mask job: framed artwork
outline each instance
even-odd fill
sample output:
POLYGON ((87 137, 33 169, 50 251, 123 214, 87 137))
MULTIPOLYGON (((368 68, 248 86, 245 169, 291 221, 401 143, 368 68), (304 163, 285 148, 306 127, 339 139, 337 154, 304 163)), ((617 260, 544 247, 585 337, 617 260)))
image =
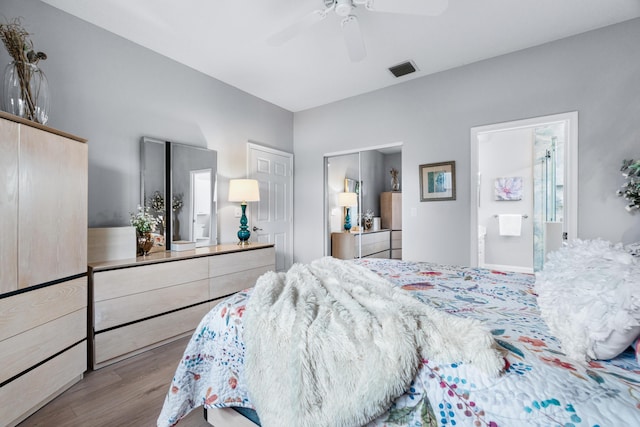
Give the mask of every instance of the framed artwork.
POLYGON ((523 177, 502 177, 500 178, 496 178, 494 187, 495 191, 495 201, 517 201, 522 200, 523 192, 523 177))
POLYGON ((449 161, 447 162, 424 164, 419 166, 420 187, 420 201, 435 201, 456 200, 455 161, 449 161))

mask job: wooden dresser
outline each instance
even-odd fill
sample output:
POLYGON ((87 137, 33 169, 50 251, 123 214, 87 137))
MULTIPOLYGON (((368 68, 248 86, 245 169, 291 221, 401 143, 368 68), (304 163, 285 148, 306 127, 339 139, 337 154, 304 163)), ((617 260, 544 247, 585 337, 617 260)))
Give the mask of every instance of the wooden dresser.
POLYGON ((160 252, 133 259, 89 264, 91 315, 91 332, 90 359, 94 370, 192 333, 202 318, 220 299, 252 286, 260 275, 275 268, 275 249, 273 244, 252 244, 244 247, 233 244, 204 247, 182 252, 160 252))
POLYGON ((331 239, 332 243, 331 254, 334 258, 345 259, 350 259, 362 257, 381 258, 390 258, 391 254, 391 230, 379 230, 377 231, 369 231, 362 233, 348 233, 342 232, 336 233, 332 233, 331 239))
POLYGON ((85 140, 8 114, 0 112, 0 365, 0 412, 2 425, 16 425, 83 377, 87 363, 87 264, 86 260, 87 234, 88 148, 85 140))

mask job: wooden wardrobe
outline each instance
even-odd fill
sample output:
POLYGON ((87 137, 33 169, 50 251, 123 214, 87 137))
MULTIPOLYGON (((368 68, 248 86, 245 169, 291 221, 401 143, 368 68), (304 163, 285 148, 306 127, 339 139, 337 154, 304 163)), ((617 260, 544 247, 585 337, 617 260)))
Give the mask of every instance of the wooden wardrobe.
POLYGON ((87 365, 87 238, 88 148, 85 140, 0 111, 0 409, 2 425, 16 425, 83 377, 87 365))

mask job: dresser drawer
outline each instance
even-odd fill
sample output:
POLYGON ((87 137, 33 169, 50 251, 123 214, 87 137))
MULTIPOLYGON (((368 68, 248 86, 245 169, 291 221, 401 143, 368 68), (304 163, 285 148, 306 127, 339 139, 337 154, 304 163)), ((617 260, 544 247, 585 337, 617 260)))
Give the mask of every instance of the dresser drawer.
POLYGON ((271 266, 272 270, 275 259, 275 249, 272 247, 261 249, 249 250, 219 255, 209 257, 209 277, 214 277, 243 271, 253 269, 258 267, 271 266))
POLYGON ((365 245, 383 242, 388 244, 390 237, 390 231, 381 231, 379 232, 375 232, 365 233, 358 235, 362 240, 362 244, 365 245))
POLYGON ((209 309, 209 303, 204 303, 193 307, 107 331, 96 334, 94 338, 94 367, 98 368, 106 362, 110 363, 142 352, 148 349, 188 333, 192 333, 209 309))
POLYGON ((390 257, 390 250, 384 250, 380 252, 377 252, 366 255, 363 254, 363 257, 370 258, 378 258, 389 259, 390 257))
POLYGON ((94 272, 93 277, 93 289, 95 302, 154 290, 170 286, 208 279, 208 261, 204 257, 185 260, 160 263, 106 271, 94 272))
MULTIPOLYGON (((390 231, 384 231, 380 232, 366 233, 359 235, 362 243, 361 248, 361 253, 362 257, 366 257, 383 251, 388 251, 390 248, 390 231)), ((389 254, 387 252, 386 257, 388 258, 389 254)))
POLYGON ((82 277, 31 291, 0 299, 0 341, 49 322, 70 313, 87 307, 87 277, 82 277))
POLYGON ((174 310, 203 302, 209 299, 209 281, 205 279, 199 281, 191 282, 127 296, 96 302, 94 309, 94 327, 97 332, 105 329, 174 310))
POLYGON ((210 278, 209 293, 210 300, 211 299, 219 298, 254 286, 257 280, 260 276, 268 271, 273 271, 276 265, 272 264, 270 265, 256 268, 236 273, 227 274, 227 275, 210 278))
POLYGON ((12 425, 23 420, 81 379, 86 369, 87 361, 87 342, 83 341, 59 355, 38 366, 0 388, 0 402, 3 402, 1 425, 12 425))
POLYGON ((0 383, 5 381, 17 374, 25 371, 70 346, 83 340, 87 337, 87 309, 83 308, 23 332, 0 342, 0 358, 3 362, 0 366, 0 383))

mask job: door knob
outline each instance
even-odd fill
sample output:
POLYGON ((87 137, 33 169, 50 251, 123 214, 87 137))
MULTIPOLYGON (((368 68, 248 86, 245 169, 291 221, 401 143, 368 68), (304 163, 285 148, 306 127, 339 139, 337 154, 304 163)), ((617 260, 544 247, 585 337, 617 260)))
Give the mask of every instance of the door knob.
POLYGON ((252 230, 255 232, 258 231, 262 231, 262 229, 257 227, 258 226, 253 226, 252 230))

